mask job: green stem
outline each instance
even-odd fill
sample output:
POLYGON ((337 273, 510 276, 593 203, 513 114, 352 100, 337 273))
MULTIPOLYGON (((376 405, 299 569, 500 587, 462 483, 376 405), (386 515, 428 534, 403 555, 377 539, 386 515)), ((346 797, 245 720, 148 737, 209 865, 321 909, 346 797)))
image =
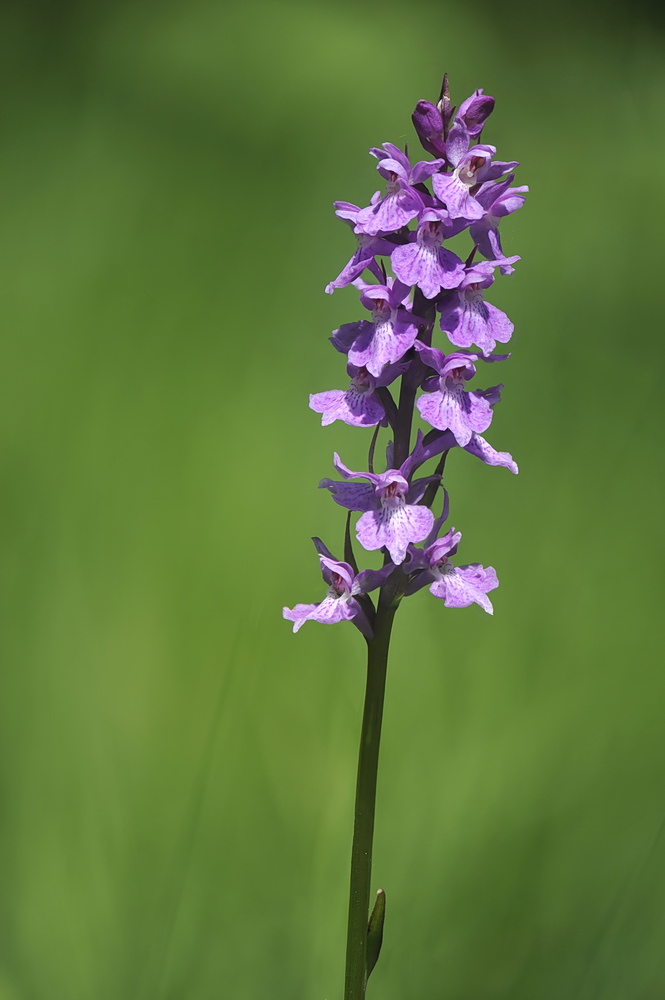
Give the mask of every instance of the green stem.
MULTIPOLYGON (((382 589, 374 626, 374 636, 368 643, 368 667, 357 776, 353 843, 352 850, 344 1000, 364 1000, 367 980, 367 943, 373 839, 378 763, 388 655, 393 619, 399 603, 398 581, 391 578, 382 589)), ((396 578, 402 573, 393 573, 396 578)))

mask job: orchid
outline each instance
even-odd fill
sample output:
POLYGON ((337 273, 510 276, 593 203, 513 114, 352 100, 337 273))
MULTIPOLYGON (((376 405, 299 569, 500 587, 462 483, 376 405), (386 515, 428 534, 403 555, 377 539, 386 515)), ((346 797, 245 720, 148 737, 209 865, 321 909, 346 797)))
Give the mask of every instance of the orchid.
POLYGON ((351 622, 368 643, 368 670, 355 807, 344 1000, 362 1000, 381 947, 386 896, 381 890, 369 915, 375 797, 382 710, 392 623, 401 601, 425 589, 447 609, 495 610, 487 595, 499 586, 494 567, 456 561, 462 533, 451 527, 439 538, 448 517, 450 504, 446 467, 448 453, 455 449, 517 474, 517 462, 486 439, 504 385, 484 386, 484 365, 506 362, 511 355, 494 353, 497 343, 506 344, 513 334, 513 322, 487 299, 497 274, 511 276, 519 256, 505 257, 499 235, 500 221, 524 205, 527 186, 513 186, 517 162, 496 160, 496 147, 479 140, 496 102, 478 88, 454 110, 446 76, 437 103, 419 100, 412 117, 418 138, 431 159, 412 163, 407 151, 387 142, 370 150, 386 187, 374 194, 366 208, 338 200, 335 214, 352 229, 358 245, 338 275, 325 287, 328 293, 353 285, 366 317, 342 324, 329 338, 346 363, 347 386, 310 394, 309 405, 325 426, 339 421, 355 428, 372 429, 365 471, 352 471, 335 452, 333 463, 339 479, 323 478, 318 484, 347 512, 342 559, 336 559, 319 538, 314 539, 326 591, 320 600, 282 609, 296 633, 307 620, 327 625, 351 622), (465 258, 445 244, 468 231, 471 243, 465 258), (373 551, 382 554, 380 569, 359 569, 358 558, 373 551), (379 435, 385 435, 385 468, 375 468, 379 435), (438 314, 443 343, 433 343, 438 314), (443 494, 441 513, 435 517, 433 504, 443 494))

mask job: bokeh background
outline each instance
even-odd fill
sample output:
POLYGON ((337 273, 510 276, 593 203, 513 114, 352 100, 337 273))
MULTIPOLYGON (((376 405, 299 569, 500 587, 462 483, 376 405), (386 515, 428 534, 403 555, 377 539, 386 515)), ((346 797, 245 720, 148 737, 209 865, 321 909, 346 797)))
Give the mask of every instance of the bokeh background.
POLYGON ((449 612, 423 592, 400 609, 389 673, 375 858, 375 884, 388 892, 387 940, 369 990, 379 1000, 661 1000, 665 994, 665 761, 662 586, 662 236, 665 80, 663 26, 654 6, 560 4, 555 8, 438 2, 239 2, 120 0, 114 3, 4 3, 0 14, 1 98, 0 218, 3 606, 0 723, 0 1000, 330 1000, 341 995, 353 784, 364 675, 363 643, 352 628, 308 625, 294 638, 280 608, 323 596, 311 534, 339 551, 344 515, 316 486, 337 448, 352 467, 363 467, 367 435, 337 425, 321 430, 306 394, 343 384, 341 360, 326 341, 331 328, 359 316, 354 292, 322 293, 352 251, 352 236, 331 212, 335 198, 365 204, 378 185, 368 146, 413 139, 409 114, 419 97, 435 98, 445 68, 457 103, 480 85, 499 102, 485 134, 532 188, 526 208, 503 225, 505 250, 524 259, 493 295, 517 325, 490 439, 520 461, 520 477, 453 453, 447 471, 453 523, 464 531, 463 560, 495 565, 501 580, 492 619, 478 608, 449 612))

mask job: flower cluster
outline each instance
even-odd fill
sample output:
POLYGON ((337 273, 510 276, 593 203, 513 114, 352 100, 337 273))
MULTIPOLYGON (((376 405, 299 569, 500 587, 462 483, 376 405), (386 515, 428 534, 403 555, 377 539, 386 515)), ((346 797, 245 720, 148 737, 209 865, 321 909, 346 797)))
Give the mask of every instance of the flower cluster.
POLYGON ((367 318, 344 324, 332 333, 331 344, 347 358, 348 387, 311 394, 309 407, 321 415, 323 426, 338 420, 355 427, 374 428, 366 471, 351 471, 335 453, 333 465, 340 479, 319 482, 340 506, 357 513, 356 538, 365 551, 383 550, 383 569, 358 572, 348 527, 343 562, 337 562, 319 539, 314 539, 328 591, 322 603, 283 608, 295 631, 309 618, 327 624, 349 619, 371 640, 375 607, 368 594, 400 573, 399 596, 408 596, 425 586, 448 607, 465 607, 475 603, 491 614, 493 610, 487 594, 499 585, 494 568, 453 563, 462 535, 453 528, 437 537, 448 515, 448 495, 441 482, 448 450, 457 446, 489 465, 501 465, 516 473, 518 468, 509 453, 496 451, 483 435, 489 429, 502 384, 478 389, 474 381, 486 364, 507 360, 510 355, 494 353, 497 345, 509 342, 514 328, 506 314, 484 299, 497 274, 510 275, 519 256, 505 256, 499 234, 500 219, 524 205, 526 187, 513 186, 515 162, 496 160, 496 147, 479 142, 485 121, 494 109, 494 99, 477 90, 455 110, 445 81, 437 104, 419 100, 412 117, 420 143, 435 158, 412 163, 407 152, 390 143, 370 150, 385 185, 364 208, 345 202, 335 203, 336 215, 353 228, 358 246, 348 263, 325 290, 330 293, 352 284, 358 291, 367 318), (379 428, 388 428, 387 470, 377 473, 372 465, 379 428), (472 241, 466 259, 444 244, 467 230, 472 241), (416 409, 428 429, 412 442, 412 422, 416 409), (431 508, 440 486, 443 493, 443 511, 437 518, 431 508), (418 469, 436 457, 439 463, 431 474, 417 477, 418 469), (431 345, 436 326, 443 333, 442 347, 431 345))

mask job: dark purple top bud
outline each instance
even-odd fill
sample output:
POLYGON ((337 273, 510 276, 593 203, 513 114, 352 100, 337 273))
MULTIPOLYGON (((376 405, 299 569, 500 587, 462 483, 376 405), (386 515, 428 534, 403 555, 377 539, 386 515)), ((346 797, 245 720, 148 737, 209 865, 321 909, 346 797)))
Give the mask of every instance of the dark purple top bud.
POLYGON ((414 127, 423 148, 436 157, 445 157, 444 129, 442 115, 436 106, 425 100, 420 100, 417 104, 412 116, 414 127))
POLYGON ((488 95, 483 95, 483 90, 479 89, 460 105, 457 115, 457 119, 461 118, 464 122, 470 137, 477 138, 480 134, 486 120, 494 109, 495 99, 488 95))

